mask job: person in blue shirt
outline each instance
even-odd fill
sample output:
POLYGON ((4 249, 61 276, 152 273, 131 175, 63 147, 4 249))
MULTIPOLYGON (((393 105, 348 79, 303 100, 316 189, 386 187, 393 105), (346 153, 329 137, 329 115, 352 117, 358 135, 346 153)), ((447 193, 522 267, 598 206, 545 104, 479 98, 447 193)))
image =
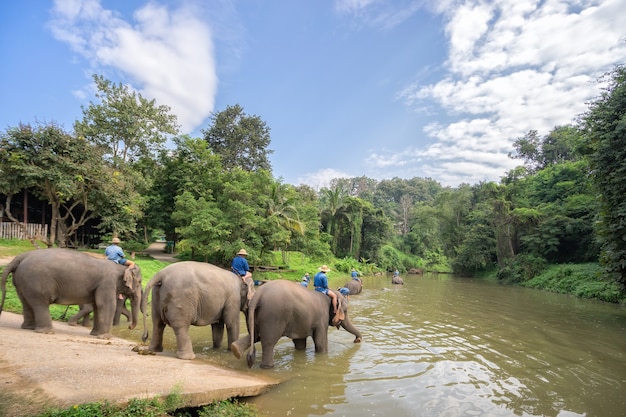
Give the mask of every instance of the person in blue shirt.
POLYGON ((324 294, 330 297, 333 305, 333 309, 335 314, 337 313, 337 297, 335 293, 329 289, 328 283, 328 279, 326 273, 330 271, 330 269, 327 265, 323 265, 319 268, 319 272, 314 276, 314 284, 315 290, 324 294))
POLYGON ((302 277, 301 286, 308 288, 308 287, 310 281, 310 277, 309 273, 304 273, 306 274, 302 277))
POLYGON ((350 291, 350 289, 346 287, 341 287, 337 290, 347 299, 349 299, 350 291))
POLYGON ((233 272, 244 280, 252 277, 252 273, 250 271, 249 265, 246 258, 247 254, 246 250, 242 248, 236 255, 231 264, 231 268, 233 272))
POLYGON ((353 268, 352 269, 351 276, 353 280, 357 280, 358 281, 362 284, 362 280, 359 277, 359 275, 357 271, 353 268))
POLYGON ((105 255, 107 259, 115 262, 119 264, 127 266, 129 268, 133 268, 135 265, 135 263, 125 258, 125 253, 119 245, 121 243, 119 238, 115 237, 111 240, 111 245, 105 249, 105 255))

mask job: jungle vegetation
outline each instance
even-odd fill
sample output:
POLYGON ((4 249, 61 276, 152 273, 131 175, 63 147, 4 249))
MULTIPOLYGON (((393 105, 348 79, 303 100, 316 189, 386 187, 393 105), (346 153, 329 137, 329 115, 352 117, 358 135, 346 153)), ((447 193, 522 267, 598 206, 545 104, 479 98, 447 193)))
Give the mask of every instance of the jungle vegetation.
POLYGON ((70 132, 53 123, 19 124, 0 133, 0 192, 6 217, 18 218, 11 210, 11 198, 25 188, 50 204, 53 215, 49 245, 62 245, 88 219, 97 218, 103 231, 130 241, 148 242, 155 234, 164 234, 188 258, 226 265, 241 247, 247 248, 252 265, 274 265, 274 252, 283 253, 283 262, 288 265, 288 254, 295 251, 311 259, 337 259, 335 268, 346 271, 357 265, 361 271, 407 271, 412 268, 474 276, 492 276, 501 281, 570 292, 616 302, 624 299, 626 282, 626 85, 626 69, 620 65, 605 75, 605 87, 571 125, 555 126, 545 137, 532 130, 514 141, 510 156, 521 163, 498 181, 447 187, 430 178, 375 180, 367 177, 337 178, 325 189, 291 185, 272 175, 270 127, 257 115, 248 115, 238 103, 212 115, 202 137, 181 136, 170 108, 145 99, 125 86, 94 76, 99 101, 83 109, 83 115, 70 132), (585 276, 582 290, 568 287, 564 282, 576 275, 585 276))

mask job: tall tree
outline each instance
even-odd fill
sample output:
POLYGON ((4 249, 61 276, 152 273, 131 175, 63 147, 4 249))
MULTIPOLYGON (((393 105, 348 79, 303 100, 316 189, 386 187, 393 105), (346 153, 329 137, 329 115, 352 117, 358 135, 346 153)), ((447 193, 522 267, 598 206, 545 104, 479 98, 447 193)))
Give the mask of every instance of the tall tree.
POLYGON ((600 224, 599 233, 603 240, 601 261, 610 275, 626 289, 626 123, 626 67, 618 66, 607 75, 607 87, 590 106, 582 121, 582 125, 588 141, 586 147, 595 185, 600 194, 600 224))
POLYGON ((116 84, 96 74, 93 78, 98 91, 95 96, 101 100, 99 104, 91 103, 87 108, 83 107, 83 120, 75 122, 75 129, 79 137, 84 137, 105 149, 105 154, 109 156, 114 166, 118 166, 125 163, 135 161, 142 157, 155 158, 159 150, 162 149, 168 135, 174 135, 178 133, 177 117, 170 113, 171 109, 164 105, 157 105, 155 100, 148 100, 129 87, 120 83, 116 84))
POLYGON ((221 156, 224 168, 228 170, 235 168, 239 168, 245 171, 253 171, 264 170, 271 172, 272 168, 268 157, 273 151, 268 149, 270 142, 270 129, 258 115, 250 116, 245 113, 243 108, 238 105, 229 106, 224 110, 211 116, 211 126, 206 129, 202 130, 204 137, 212 151, 216 154, 221 156))

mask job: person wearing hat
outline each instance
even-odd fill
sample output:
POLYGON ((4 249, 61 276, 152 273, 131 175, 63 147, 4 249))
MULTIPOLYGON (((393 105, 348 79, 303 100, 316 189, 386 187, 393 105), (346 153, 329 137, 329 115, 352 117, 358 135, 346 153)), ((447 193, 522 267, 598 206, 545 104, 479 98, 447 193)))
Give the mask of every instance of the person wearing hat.
POLYGON ((358 275, 359 275, 356 269, 352 268, 351 273, 351 278, 354 280, 359 281, 362 285, 362 280, 360 279, 358 275))
POLYGON ((349 299, 350 291, 350 289, 346 287, 340 287, 336 290, 339 292, 347 299, 349 299))
POLYGON ((105 250, 105 254, 108 260, 110 260, 122 265, 126 266, 129 268, 133 268, 135 265, 135 263, 125 258, 125 253, 119 245, 121 243, 119 238, 115 237, 111 240, 111 244, 105 250))
POLYGON ((329 289, 328 284, 328 279, 326 273, 330 271, 330 269, 327 265, 323 265, 319 268, 319 272, 314 276, 314 283, 315 291, 325 294, 331 298, 335 315, 337 312, 337 297, 335 293, 329 289))
POLYGON ((249 265, 246 258, 247 254, 246 250, 242 248, 236 255, 232 261, 231 266, 233 272, 244 280, 252 277, 252 273, 250 271, 249 265))
POLYGON ((310 280, 310 276, 308 272, 302 277, 301 286, 308 288, 308 285, 310 280))

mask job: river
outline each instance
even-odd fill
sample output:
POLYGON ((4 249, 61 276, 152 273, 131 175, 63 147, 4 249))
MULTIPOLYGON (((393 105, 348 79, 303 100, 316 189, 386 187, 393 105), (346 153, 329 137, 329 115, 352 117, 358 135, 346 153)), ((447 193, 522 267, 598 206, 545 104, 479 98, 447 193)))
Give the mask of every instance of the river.
MULTIPOLYGON (((626 309, 620 306, 535 290, 501 285, 480 280, 443 275, 404 275, 404 286, 391 286, 389 277, 364 277, 364 291, 350 297, 350 314, 353 324, 363 333, 363 343, 354 344, 352 335, 343 330, 329 329, 329 354, 315 354, 311 338, 305 351, 295 351, 290 340, 284 337, 275 349, 275 369, 259 370, 260 352, 254 369, 248 370, 245 359, 237 360, 226 351, 219 352, 209 348, 210 327, 194 328, 194 349, 201 359, 246 372, 270 374, 284 382, 268 393, 248 400, 257 406, 262 416, 387 416, 396 417, 435 416, 458 417, 494 416, 623 417, 626 413, 626 309)), ((331 278, 332 286, 340 286, 348 278, 331 278)))

